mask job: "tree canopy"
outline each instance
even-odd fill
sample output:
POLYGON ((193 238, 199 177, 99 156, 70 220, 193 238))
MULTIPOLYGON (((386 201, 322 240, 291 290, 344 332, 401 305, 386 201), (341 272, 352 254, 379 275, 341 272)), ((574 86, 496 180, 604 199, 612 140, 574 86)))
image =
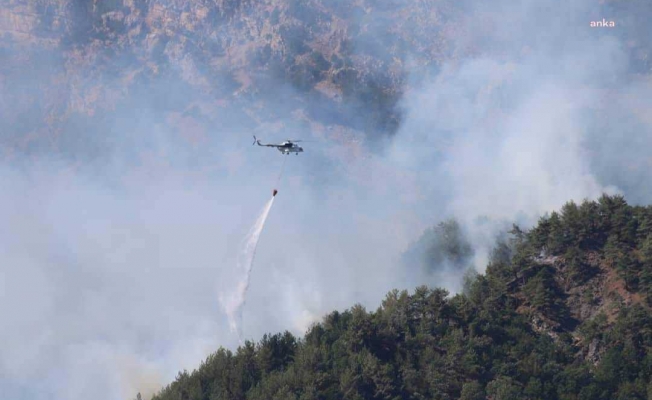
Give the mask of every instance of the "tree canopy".
MULTIPOLYGON (((444 289, 421 286, 412 292, 391 290, 375 312, 358 305, 342 312, 334 310, 299 339, 288 332, 265 336, 257 343, 247 342, 234 352, 220 348, 191 373, 185 371, 153 398, 157 400, 358 399, 489 399, 500 400, 523 399, 648 399, 652 394, 652 317, 649 306, 652 298, 652 207, 632 207, 620 196, 603 196, 598 201, 570 202, 541 220, 528 232, 514 226, 509 243, 498 242, 486 274, 467 274, 463 293, 452 296, 444 289)), ((471 250, 444 242, 440 245, 456 254, 467 254, 471 250)), ((440 225, 439 230, 455 233, 455 227, 440 225)))

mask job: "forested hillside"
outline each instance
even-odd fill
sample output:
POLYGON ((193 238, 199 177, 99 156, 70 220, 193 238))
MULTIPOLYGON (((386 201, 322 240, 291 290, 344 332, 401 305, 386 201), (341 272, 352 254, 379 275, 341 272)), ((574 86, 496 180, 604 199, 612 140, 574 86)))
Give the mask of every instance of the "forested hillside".
POLYGON ((544 217, 528 232, 514 226, 509 240, 497 243, 485 275, 467 275, 464 293, 452 296, 440 288, 419 287, 411 294, 396 289, 388 294, 378 309, 370 312, 357 305, 343 312, 333 312, 309 330, 303 339, 287 333, 264 336, 258 343, 247 342, 234 353, 223 348, 210 355, 195 372, 181 372, 175 381, 155 396, 155 400, 180 399, 452 399, 647 399, 652 397, 652 315, 649 308, 652 301, 652 207, 629 206, 622 196, 604 196, 595 202, 568 203, 560 210, 544 217))

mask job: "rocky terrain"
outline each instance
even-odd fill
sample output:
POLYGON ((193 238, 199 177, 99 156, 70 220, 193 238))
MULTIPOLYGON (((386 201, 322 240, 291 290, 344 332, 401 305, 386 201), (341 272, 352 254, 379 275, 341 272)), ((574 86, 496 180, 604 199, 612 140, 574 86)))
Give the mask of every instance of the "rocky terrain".
MULTIPOLYGON (((202 128, 236 114, 240 125, 274 130, 283 125, 283 119, 303 120, 319 126, 339 124, 338 134, 370 131, 393 132, 401 119, 396 104, 402 92, 406 72, 405 45, 420 38, 391 33, 404 31, 405 20, 379 21, 370 14, 372 9, 364 4, 269 1, 265 2, 159 1, 11 1, 0 10, 1 55, 3 153, 49 148, 75 152, 74 142, 99 140, 88 136, 101 137, 109 132, 88 132, 107 128, 106 121, 123 110, 145 109, 189 135, 189 139, 201 140, 202 128), (274 94, 284 100, 279 105, 274 94)), ((430 63, 445 48, 432 38, 420 47, 421 58, 414 63, 430 63)), ((380 12, 387 17, 394 14, 392 9, 380 12)))
MULTIPOLYGON (((469 2, 437 1, 401 2, 397 1, 281 0, 249 1, 169 0, 6 0, 0 10, 0 90, 1 152, 10 159, 15 153, 54 152, 76 159, 95 157, 111 146, 108 136, 127 125, 128 119, 132 130, 139 124, 163 124, 192 143, 207 139, 207 128, 235 119, 241 127, 275 132, 293 125, 318 137, 347 141, 391 136, 400 126, 402 115, 399 99, 421 78, 437 73, 442 65, 455 65, 457 60, 489 54, 499 56, 511 39, 492 35, 493 25, 500 22, 500 11, 472 10, 469 2), (80 151, 81 144, 93 144, 97 154, 80 151), (479 26, 464 22, 472 17, 487 23, 479 26)), ((609 1, 596 5, 595 15, 609 14, 621 28, 611 32, 627 42, 633 73, 650 73, 650 45, 649 24, 640 23, 649 8, 642 3, 609 1)), ((579 34, 597 34, 573 21, 579 34)), ((527 41, 519 51, 528 54, 527 41)), ((550 14, 541 10, 542 21, 550 14)))

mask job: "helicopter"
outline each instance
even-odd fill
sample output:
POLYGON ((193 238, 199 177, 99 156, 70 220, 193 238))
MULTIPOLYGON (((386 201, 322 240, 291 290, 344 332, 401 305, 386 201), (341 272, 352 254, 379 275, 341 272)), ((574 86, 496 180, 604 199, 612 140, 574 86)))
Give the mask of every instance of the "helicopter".
POLYGON ((301 142, 301 140, 287 140, 280 144, 264 144, 260 142, 261 141, 254 136, 254 141, 252 145, 258 144, 260 146, 272 147, 276 147, 281 153, 287 155, 294 152, 296 156, 298 153, 303 152, 303 148, 297 145, 296 142, 301 142))

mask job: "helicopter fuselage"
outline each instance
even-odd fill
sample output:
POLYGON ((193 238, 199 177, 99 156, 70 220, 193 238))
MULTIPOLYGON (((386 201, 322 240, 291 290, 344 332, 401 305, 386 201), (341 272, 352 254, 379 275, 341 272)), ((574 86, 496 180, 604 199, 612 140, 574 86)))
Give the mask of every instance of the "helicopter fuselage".
POLYGON ((299 146, 292 144, 288 145, 278 146, 277 148, 281 153, 286 154, 293 153, 298 154, 299 152, 303 152, 303 149, 299 146))
POLYGON ((282 154, 286 154, 295 153, 297 156, 299 152, 303 152, 303 148, 298 145, 292 141, 288 140, 280 144, 262 144, 254 135, 254 140, 253 144, 257 144, 260 146, 270 147, 274 147, 278 149, 282 154))

